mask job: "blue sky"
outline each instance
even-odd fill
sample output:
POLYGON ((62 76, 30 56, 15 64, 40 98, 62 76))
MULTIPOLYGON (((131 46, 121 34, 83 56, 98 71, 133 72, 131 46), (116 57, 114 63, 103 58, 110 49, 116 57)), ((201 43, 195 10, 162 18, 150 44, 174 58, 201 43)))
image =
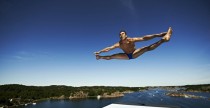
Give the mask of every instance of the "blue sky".
MULTIPOLYGON (((210 18, 209 9, 210 2, 206 0, 184 0, 182 1, 170 0, 81 0, 6 0, 0 0, 0 84, 18 84, 42 86, 47 85, 91 86, 99 85, 112 86, 158 86, 175 85, 198 84, 210 84, 210 37, 210 18), (170 42, 163 44, 155 50, 148 52, 136 59, 130 60, 96 60, 93 52, 100 50, 119 41, 119 30, 125 29, 129 37, 134 37, 163 32, 167 31, 170 26, 173 28, 173 34, 170 42)), ((136 43, 137 48, 149 45, 161 39, 157 38, 149 41, 136 43)), ((122 52, 119 48, 101 55, 107 55, 122 52)))

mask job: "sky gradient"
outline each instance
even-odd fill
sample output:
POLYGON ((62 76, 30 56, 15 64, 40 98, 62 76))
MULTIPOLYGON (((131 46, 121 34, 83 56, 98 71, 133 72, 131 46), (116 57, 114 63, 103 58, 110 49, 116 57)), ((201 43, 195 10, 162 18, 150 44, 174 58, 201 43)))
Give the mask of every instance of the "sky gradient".
MULTIPOLYGON (((210 78, 210 13, 210 2, 207 0, 183 0, 181 1, 171 0, 82 0, 2 0, 0 2, 0 85, 7 84, 18 84, 44 86, 49 85, 89 86, 160 86, 175 85, 198 84, 210 84, 210 78), (96 60, 93 52, 98 51, 106 47, 110 46, 119 41, 119 31, 122 29, 126 30, 129 37, 135 37, 164 32, 168 30, 168 27, 172 27, 173 33, 171 40, 167 43, 163 44, 156 49, 145 53, 137 59, 127 60, 96 60)), ((159 37, 149 41, 140 42, 135 45, 138 48, 149 45, 161 39, 159 37)), ((120 49, 116 49, 100 55, 107 55, 122 52, 120 49)))

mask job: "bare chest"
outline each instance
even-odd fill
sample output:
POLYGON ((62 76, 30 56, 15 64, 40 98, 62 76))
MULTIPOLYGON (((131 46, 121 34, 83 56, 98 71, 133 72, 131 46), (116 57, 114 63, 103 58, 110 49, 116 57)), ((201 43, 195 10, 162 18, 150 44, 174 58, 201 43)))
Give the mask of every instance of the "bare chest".
POLYGON ((130 53, 134 51, 135 50, 135 46, 134 42, 132 42, 128 40, 123 40, 125 41, 120 41, 120 48, 126 53, 130 53))

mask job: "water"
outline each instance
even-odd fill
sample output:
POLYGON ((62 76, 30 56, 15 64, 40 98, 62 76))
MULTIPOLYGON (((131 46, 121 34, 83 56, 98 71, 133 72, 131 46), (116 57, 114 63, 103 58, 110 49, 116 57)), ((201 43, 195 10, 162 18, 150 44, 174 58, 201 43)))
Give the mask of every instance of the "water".
POLYGON ((49 100, 40 102, 35 105, 28 105, 24 107, 23 106, 20 108, 101 108, 108 105, 112 103, 116 103, 133 104, 143 105, 156 106, 176 106, 180 108, 210 108, 210 102, 209 97, 210 99, 210 93, 202 93, 200 92, 196 93, 188 92, 186 93, 198 96, 203 96, 203 98, 197 99, 188 98, 174 97, 167 96, 164 94, 168 92, 167 91, 158 89, 153 89, 155 90, 149 90, 141 92, 136 92, 128 94, 125 94, 125 96, 120 98, 106 99, 96 100, 98 99, 92 99, 72 100, 49 100))

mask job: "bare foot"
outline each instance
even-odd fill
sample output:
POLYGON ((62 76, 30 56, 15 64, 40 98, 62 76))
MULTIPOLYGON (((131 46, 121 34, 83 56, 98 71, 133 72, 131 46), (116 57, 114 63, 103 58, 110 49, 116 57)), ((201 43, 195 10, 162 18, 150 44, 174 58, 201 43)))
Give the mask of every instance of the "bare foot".
POLYGON ((172 28, 170 26, 167 33, 162 39, 166 42, 168 42, 169 41, 172 34, 172 28))
POLYGON ((163 32, 161 33, 160 33, 159 37, 162 37, 166 35, 167 33, 168 32, 163 32))
POLYGON ((100 52, 94 52, 95 55, 97 60, 100 59, 100 55, 99 57, 100 52))
POLYGON ((96 59, 99 60, 100 59, 99 55, 96 55, 96 59))

